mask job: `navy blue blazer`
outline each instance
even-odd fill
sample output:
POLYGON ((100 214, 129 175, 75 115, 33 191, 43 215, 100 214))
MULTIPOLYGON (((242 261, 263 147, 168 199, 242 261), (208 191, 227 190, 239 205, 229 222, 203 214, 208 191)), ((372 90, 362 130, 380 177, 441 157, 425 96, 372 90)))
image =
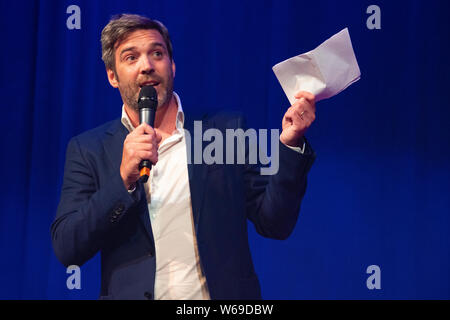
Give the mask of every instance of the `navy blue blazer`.
MULTIPOLYGON (((52 244, 57 257, 65 265, 81 265, 101 251, 101 299, 153 299, 155 275, 155 248, 144 189, 139 183, 136 191, 130 195, 123 185, 119 172, 124 139, 128 133, 119 118, 73 138, 68 144, 61 197, 56 217, 51 227, 52 244)), ((303 155, 279 143, 279 170, 276 175, 262 176, 257 165, 188 164, 189 180, 195 229, 201 263, 212 299, 261 299, 259 282, 255 272, 248 244, 247 219, 252 221, 258 233, 265 237, 280 239, 287 238, 295 226, 306 187, 307 174, 316 156, 308 144, 303 155)), ((243 128, 242 117, 222 114, 202 119, 203 132, 209 128, 217 128, 225 134, 226 128, 243 128)), ((193 135, 193 121, 185 120, 185 128, 193 135)))

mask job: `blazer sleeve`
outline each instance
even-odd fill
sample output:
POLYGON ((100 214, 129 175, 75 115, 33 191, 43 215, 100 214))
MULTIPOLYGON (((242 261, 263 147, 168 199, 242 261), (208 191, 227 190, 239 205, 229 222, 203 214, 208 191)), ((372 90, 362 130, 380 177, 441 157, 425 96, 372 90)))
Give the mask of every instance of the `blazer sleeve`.
POLYGON ((306 191, 307 179, 307 175, 314 161, 316 156, 314 152, 306 139, 305 153, 302 154, 289 148, 278 140, 279 146, 279 168, 277 173, 273 175, 260 175, 260 166, 256 165, 246 165, 244 173, 244 181, 246 193, 246 210, 247 216, 253 223, 257 232, 265 237, 277 239, 286 239, 292 232, 295 226, 299 213, 302 200, 306 191))
MULTIPOLYGON (((74 264, 80 266, 96 254, 102 247, 109 233, 120 225, 120 220, 127 211, 131 207, 139 200, 129 194, 124 186, 119 172, 114 172, 108 180, 108 184, 98 187, 94 177, 94 172, 100 168, 92 168, 86 159, 79 142, 75 136, 68 144, 60 202, 58 206, 56 217, 51 227, 52 244, 56 255, 61 262, 66 266, 74 264)), ((140 192, 134 192, 137 196, 140 192)))

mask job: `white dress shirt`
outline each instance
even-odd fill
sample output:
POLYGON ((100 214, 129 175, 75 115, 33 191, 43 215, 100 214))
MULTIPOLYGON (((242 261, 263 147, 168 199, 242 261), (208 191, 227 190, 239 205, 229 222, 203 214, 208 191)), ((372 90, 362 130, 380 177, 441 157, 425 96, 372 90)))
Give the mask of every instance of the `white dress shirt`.
MULTIPOLYGON (((148 182, 144 185, 146 192, 152 230, 155 242, 156 269, 154 294, 156 299, 173 299, 177 300, 190 299, 198 300, 210 298, 205 276, 202 270, 194 227, 187 163, 186 142, 184 131, 184 115, 179 96, 174 92, 178 106, 175 131, 160 144, 158 152, 158 162, 152 167, 148 182)), ((124 107, 122 107, 122 123, 130 132, 134 129, 124 107)))
MULTIPOLYGON (((175 131, 160 144, 158 151, 158 163, 152 167, 148 182, 144 184, 146 193, 151 224, 155 243, 156 259, 155 292, 155 299, 172 299, 176 300, 191 299, 195 300, 210 299, 207 283, 201 265, 194 226, 187 164, 186 141, 184 130, 184 114, 179 96, 174 92, 178 107, 175 131)), ((123 106, 121 122, 130 132, 135 130, 123 106)), ((302 148, 287 146, 297 152, 304 153, 305 143, 302 148)))

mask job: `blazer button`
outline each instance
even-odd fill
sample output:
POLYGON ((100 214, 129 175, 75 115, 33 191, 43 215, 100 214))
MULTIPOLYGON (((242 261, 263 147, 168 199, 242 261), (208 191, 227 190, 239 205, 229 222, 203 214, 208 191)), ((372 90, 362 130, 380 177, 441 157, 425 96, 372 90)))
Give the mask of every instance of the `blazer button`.
POLYGON ((124 205, 122 204, 120 204, 115 208, 114 212, 119 215, 120 214, 124 211, 124 205))
POLYGON ((152 294, 151 293, 147 291, 147 292, 144 293, 144 295, 148 300, 152 299, 152 294))

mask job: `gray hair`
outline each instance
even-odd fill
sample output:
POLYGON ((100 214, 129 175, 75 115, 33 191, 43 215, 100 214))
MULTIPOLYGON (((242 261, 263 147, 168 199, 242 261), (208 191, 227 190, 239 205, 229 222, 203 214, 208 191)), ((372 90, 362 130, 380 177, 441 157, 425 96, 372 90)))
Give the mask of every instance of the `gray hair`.
POLYGON ((112 17, 108 24, 104 28, 101 33, 102 55, 102 59, 104 62, 106 68, 115 71, 115 48, 131 33, 140 29, 153 29, 158 31, 164 39, 170 59, 173 60, 173 49, 168 30, 162 23, 156 20, 153 20, 146 17, 134 14, 120 14, 112 17))

